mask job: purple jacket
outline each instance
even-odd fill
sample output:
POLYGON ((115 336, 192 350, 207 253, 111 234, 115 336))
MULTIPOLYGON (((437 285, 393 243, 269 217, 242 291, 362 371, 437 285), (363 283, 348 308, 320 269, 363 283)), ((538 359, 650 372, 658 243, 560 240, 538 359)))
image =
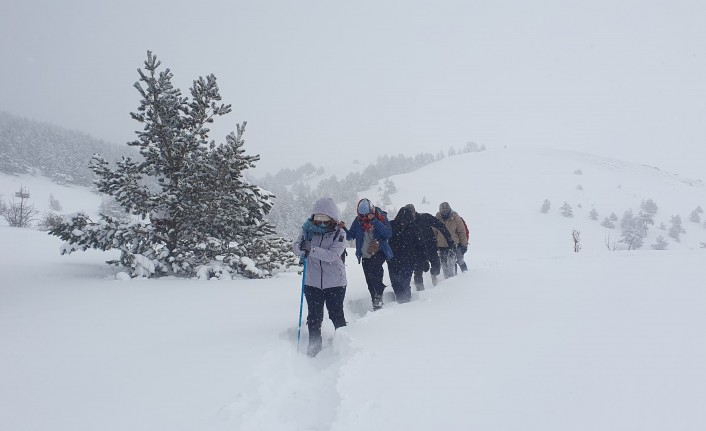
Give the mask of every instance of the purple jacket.
MULTIPOLYGON (((322 234, 315 233, 311 239, 311 249, 306 262, 306 274, 305 285, 321 288, 341 287, 347 285, 345 265, 341 257, 346 248, 346 231, 336 228, 322 234)), ((329 198, 322 198, 315 203, 313 214, 326 214, 338 223, 339 219, 339 213, 334 201, 329 198)), ((305 255, 299 246, 307 239, 303 231, 293 243, 293 252, 300 256, 305 255)))

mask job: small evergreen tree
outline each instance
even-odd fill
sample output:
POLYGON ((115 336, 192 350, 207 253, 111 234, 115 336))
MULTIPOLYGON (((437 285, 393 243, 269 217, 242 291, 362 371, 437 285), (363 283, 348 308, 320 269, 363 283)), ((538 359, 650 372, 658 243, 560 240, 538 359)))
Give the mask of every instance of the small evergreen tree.
POLYGON ((671 216, 671 225, 668 232, 669 236, 673 238, 675 241, 680 242, 680 234, 686 233, 682 226, 681 216, 677 215, 671 216))
POLYGON ((615 228, 615 224, 608 218, 610 217, 605 217, 603 221, 601 222, 601 226, 611 229, 615 228))
POLYGON ((612 212, 609 217, 610 220, 614 222, 616 222, 618 220, 618 216, 613 212, 612 212))
POLYGON ((634 217, 631 208, 625 212, 621 222, 622 234, 621 232, 622 239, 619 241, 624 243, 628 246, 628 250, 637 249, 643 246, 644 238, 643 232, 644 232, 642 223, 639 219, 634 217))
POLYGON ((666 250, 669 244, 662 235, 659 235, 656 239, 656 243, 651 245, 651 248, 655 250, 666 250))
POLYGON ((551 204, 549 200, 547 199, 545 199, 540 209, 540 212, 543 213, 548 213, 549 209, 550 211, 551 204))
POLYGON ((599 215, 595 208, 592 208, 589 214, 589 218, 594 221, 598 219, 599 215))
POLYGON ((564 217, 571 218, 573 217, 573 211, 570 205, 566 202, 564 202, 564 203, 560 208, 564 217))
POLYGON ((700 223, 701 221, 700 216, 703 212, 702 208, 699 206, 691 212, 689 220, 692 222, 696 223, 700 223))
POLYGON ((264 277, 271 274, 257 256, 278 256, 274 265, 284 266, 297 262, 292 252, 287 253, 281 240, 273 240, 270 245, 282 253, 263 253, 264 246, 274 229, 264 219, 272 207, 273 196, 269 192, 243 180, 244 172, 255 164, 259 157, 245 155, 243 138, 245 123, 236 125, 237 132, 228 135, 224 144, 217 145, 209 139, 208 124, 231 111, 231 105, 217 104, 221 99, 214 75, 193 81, 190 100, 171 84, 172 74, 169 69, 158 71, 161 64, 149 50, 143 69, 139 70, 140 80, 134 85, 142 97, 137 113, 130 113, 133 118, 145 127, 137 133, 138 139, 127 144, 139 148, 142 160, 122 159, 113 171, 105 159, 95 155, 91 168, 98 178, 96 184, 99 191, 114 198, 126 211, 141 218, 139 222, 119 220, 103 214, 96 223, 82 213, 49 232, 65 240, 64 253, 91 248, 106 250, 116 248, 122 252, 119 260, 112 262, 128 269, 133 276, 186 275, 191 276, 204 273, 204 268, 217 267, 249 277, 264 277))
POLYGON ((648 200, 643 200, 641 204, 641 210, 645 213, 652 215, 653 217, 657 214, 658 208, 657 204, 651 199, 646 199, 648 200))

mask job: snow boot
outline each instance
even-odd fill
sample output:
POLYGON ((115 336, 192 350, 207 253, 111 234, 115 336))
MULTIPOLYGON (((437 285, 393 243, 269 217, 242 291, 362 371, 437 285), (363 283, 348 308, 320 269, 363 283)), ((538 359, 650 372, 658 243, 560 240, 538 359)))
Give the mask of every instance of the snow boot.
POLYGON ((435 286, 437 285, 439 280, 437 275, 431 275, 432 285, 435 286))
POLYGON ((374 311, 377 310, 381 309, 383 305, 382 296, 376 296, 372 298, 372 306, 374 311))
POLYGON ((309 339, 307 350, 307 356, 314 357, 321 351, 322 347, 322 337, 320 333, 318 334, 310 334, 309 339))
POLYGON ((467 269, 467 264, 464 263, 459 265, 462 271, 463 272, 467 272, 468 268, 467 269))
POLYGON ((417 291, 421 291, 425 290, 424 285, 423 283, 415 283, 415 287, 417 291))

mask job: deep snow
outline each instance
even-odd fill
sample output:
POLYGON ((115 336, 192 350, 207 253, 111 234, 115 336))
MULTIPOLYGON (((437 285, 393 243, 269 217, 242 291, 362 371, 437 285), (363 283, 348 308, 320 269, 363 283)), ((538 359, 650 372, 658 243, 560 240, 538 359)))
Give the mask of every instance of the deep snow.
POLYGON ((396 207, 409 202, 428 212, 445 199, 470 223, 471 245, 467 258, 471 271, 416 294, 410 304, 396 305, 388 292, 384 310, 372 313, 361 267, 350 257, 347 263, 349 282, 345 308, 349 326, 334 333, 330 321, 324 321, 325 349, 313 360, 295 351, 301 278, 294 271, 266 280, 201 281, 165 278, 158 280, 115 280, 118 269, 104 265, 107 253, 91 252, 59 256, 59 240, 37 231, 0 227, 0 429, 15 430, 425 430, 706 430, 706 346, 706 309, 704 227, 687 222, 684 215, 704 199, 704 186, 656 170, 575 153, 491 151, 450 158, 413 173, 392 178, 400 192, 392 196, 396 207), (658 231, 652 226, 645 248, 635 251, 608 251, 604 244, 605 229, 586 217, 593 204, 602 215, 636 206, 647 197, 659 204, 658 221, 680 211, 688 234, 664 252, 648 249, 658 231), (569 233, 574 226, 582 230, 584 250, 573 254, 569 233), (565 199, 575 207, 575 219, 565 219, 556 212, 565 199), (554 204, 549 214, 538 213, 545 197, 554 204), (432 202, 426 208, 420 203, 423 196, 432 202), (439 194, 440 184, 451 185, 439 194))

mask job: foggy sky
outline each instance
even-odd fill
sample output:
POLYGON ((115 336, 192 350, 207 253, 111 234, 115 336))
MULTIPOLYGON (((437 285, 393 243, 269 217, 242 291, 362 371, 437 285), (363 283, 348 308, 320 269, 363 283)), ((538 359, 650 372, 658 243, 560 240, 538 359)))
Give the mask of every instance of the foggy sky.
POLYGON ((122 144, 132 139, 139 125, 128 116, 138 107, 139 95, 132 87, 149 49, 174 73, 174 83, 186 93, 194 78, 211 73, 217 75, 224 102, 233 104, 233 112, 217 122, 212 135, 219 143, 241 121, 247 121, 246 150, 261 155, 260 170, 273 170, 309 162, 322 166, 338 158, 369 160, 380 154, 436 152, 471 141, 491 147, 531 145, 579 150, 657 166, 665 170, 706 179, 702 165, 706 151, 706 2, 698 0, 652 1, 417 1, 289 1, 277 0, 200 2, 127 0, 122 2, 5 0, 0 3, 0 110, 87 132, 99 138, 122 144))

